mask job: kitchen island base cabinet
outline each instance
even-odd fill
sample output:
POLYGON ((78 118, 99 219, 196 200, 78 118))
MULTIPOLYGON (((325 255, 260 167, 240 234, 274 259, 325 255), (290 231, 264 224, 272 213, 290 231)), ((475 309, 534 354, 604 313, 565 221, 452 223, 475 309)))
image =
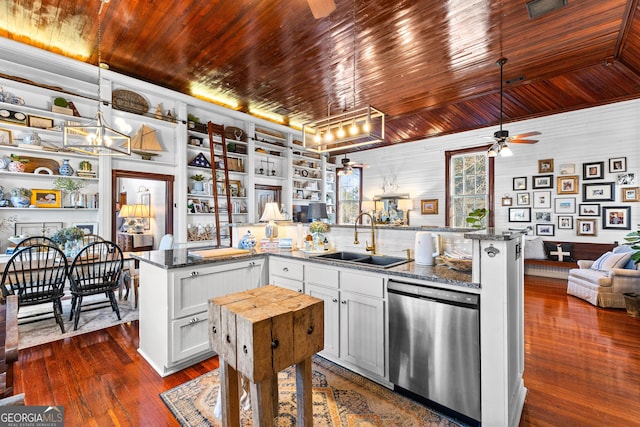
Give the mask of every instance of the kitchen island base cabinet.
POLYGON ((250 260, 197 265, 185 268, 165 269, 146 262, 140 262, 140 333, 139 352, 154 368, 162 376, 168 375, 214 355, 208 340, 208 299, 255 288, 266 284, 266 278, 263 258, 250 260))

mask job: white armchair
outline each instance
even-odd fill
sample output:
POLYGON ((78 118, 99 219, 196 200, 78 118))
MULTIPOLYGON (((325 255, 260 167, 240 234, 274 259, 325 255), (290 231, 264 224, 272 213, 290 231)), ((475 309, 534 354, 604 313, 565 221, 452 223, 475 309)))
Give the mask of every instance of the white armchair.
MULTIPOLYGON (((640 293, 640 275, 639 264, 635 265, 627 259, 622 262, 618 262, 612 268, 600 270, 592 268, 597 261, 578 260, 578 268, 569 270, 567 293, 585 300, 596 306, 612 308, 625 308, 625 302, 623 294, 630 292, 640 293)), ((617 247, 614 253, 629 252, 621 246, 619 252, 617 247)))

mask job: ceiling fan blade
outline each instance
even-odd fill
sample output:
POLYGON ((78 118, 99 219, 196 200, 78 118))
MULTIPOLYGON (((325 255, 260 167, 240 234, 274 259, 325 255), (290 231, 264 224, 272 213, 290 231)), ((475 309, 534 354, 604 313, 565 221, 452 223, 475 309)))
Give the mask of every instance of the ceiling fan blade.
POLYGON ((522 138, 526 138, 532 136, 541 135, 541 133, 537 131, 532 131, 534 132, 530 132, 522 134, 515 135, 514 138, 518 139, 522 138))
POLYGON ((508 141, 510 142, 508 143, 525 144, 534 144, 538 142, 538 140, 528 140, 515 138, 508 141))

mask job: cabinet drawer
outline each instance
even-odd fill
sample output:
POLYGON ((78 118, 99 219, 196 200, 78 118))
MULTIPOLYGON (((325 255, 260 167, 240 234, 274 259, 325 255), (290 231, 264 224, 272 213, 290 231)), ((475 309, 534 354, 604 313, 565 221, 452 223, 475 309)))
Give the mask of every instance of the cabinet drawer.
POLYGON ((277 276, 297 280, 302 281, 304 276, 304 265, 287 260, 283 259, 277 259, 273 257, 269 259, 269 270, 270 276, 277 276))
POLYGON ((304 291, 303 286, 303 282, 296 280, 281 277, 277 276, 272 276, 270 281, 270 285, 271 284, 292 290, 298 292, 302 293, 304 291))
POLYGON ((335 270, 324 266, 313 265, 307 264, 305 267, 305 273, 306 283, 310 283, 322 285, 337 289, 339 282, 339 270, 335 270))
POLYGON ((176 364, 209 351, 213 354, 210 346, 208 334, 208 312, 204 311, 182 319, 176 320, 171 322, 170 340, 169 344, 170 348, 170 365, 176 364))
POLYGON ((342 270, 340 278, 340 289, 343 290, 354 292, 379 298, 383 298, 384 294, 384 277, 364 274, 360 271, 356 272, 342 270))

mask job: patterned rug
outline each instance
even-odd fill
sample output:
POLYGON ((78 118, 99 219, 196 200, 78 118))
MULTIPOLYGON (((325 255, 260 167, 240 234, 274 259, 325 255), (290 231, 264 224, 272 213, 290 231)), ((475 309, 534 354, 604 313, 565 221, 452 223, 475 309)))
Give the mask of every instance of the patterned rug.
POLYGON ((116 315, 112 310, 105 295, 103 294, 86 297, 83 302, 83 306, 78 323, 78 330, 73 331, 73 320, 69 320, 71 303, 71 299, 67 291, 67 296, 63 297, 62 303, 63 309, 63 318, 66 332, 63 334, 53 315, 51 303, 42 304, 20 308, 19 315, 19 349, 22 349, 102 329, 122 323, 130 322, 138 319, 138 309, 132 307, 130 302, 125 300, 119 300, 119 309, 122 320, 118 320, 116 315), (27 315, 43 314, 45 320, 29 323, 23 323, 27 315), (85 310, 85 305, 88 309, 90 303, 102 303, 106 303, 106 307, 93 310, 85 310))
MULTIPOLYGON (((419 404, 320 357, 316 356, 313 359, 313 426, 367 427, 380 426, 424 427, 429 426, 465 426, 419 404)), ((189 427, 220 426, 221 422, 213 414, 219 386, 219 370, 215 370, 160 394, 160 396, 182 426, 189 427)), ((296 426, 295 366, 278 373, 279 393, 279 414, 276 420, 275 426, 296 426)), ((251 410, 241 413, 241 426, 252 426, 251 410)))

